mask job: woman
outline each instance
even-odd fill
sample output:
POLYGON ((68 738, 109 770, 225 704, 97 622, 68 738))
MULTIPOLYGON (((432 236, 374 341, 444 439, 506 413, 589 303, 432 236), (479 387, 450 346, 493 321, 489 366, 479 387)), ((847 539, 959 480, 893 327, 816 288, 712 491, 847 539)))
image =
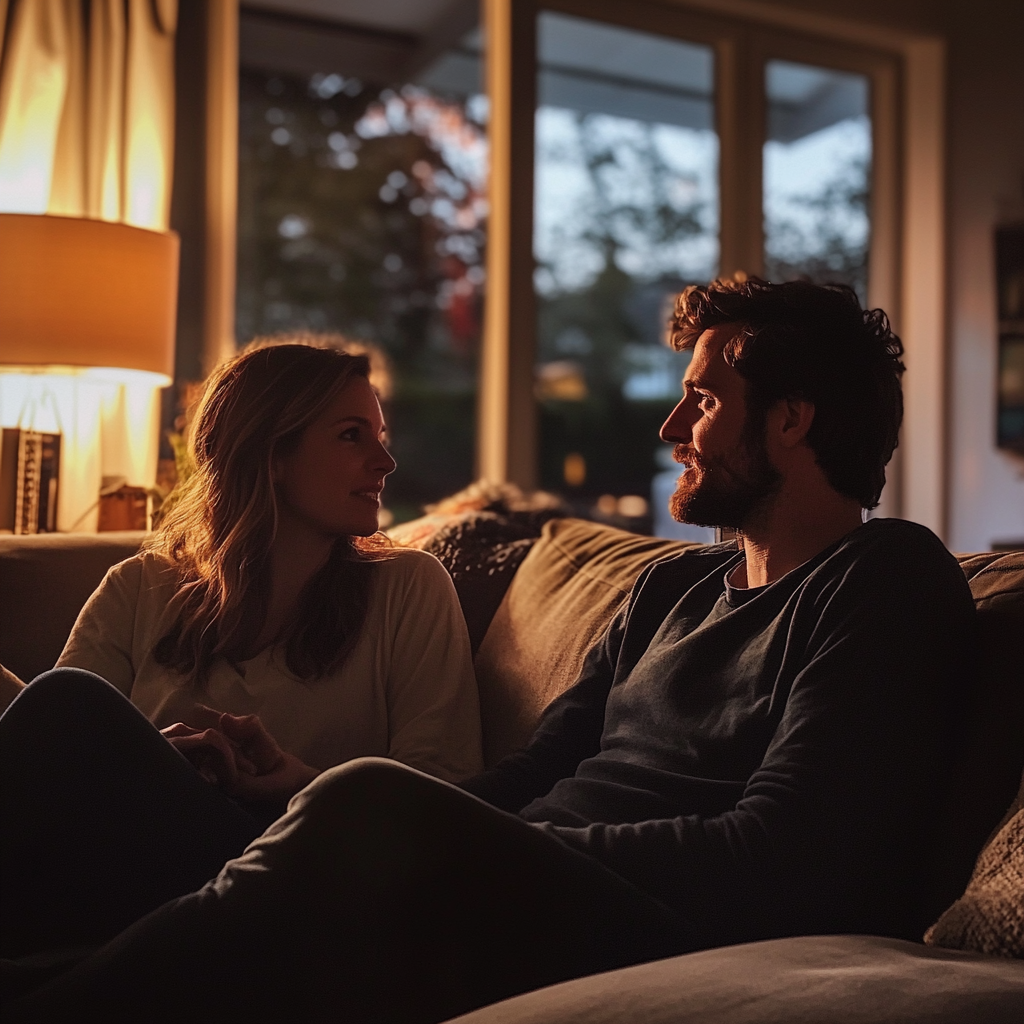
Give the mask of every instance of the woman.
POLYGON ((167 899, 200 885, 282 813, 287 800, 328 767, 365 754, 389 757, 449 781, 469 776, 481 768, 478 704, 467 633, 451 580, 434 557, 374 541, 384 479, 396 466, 383 441, 384 425, 365 356, 290 343, 247 351, 214 373, 197 413, 191 441, 195 470, 146 551, 111 569, 80 615, 56 668, 26 688, 0 720, 3 791, 3 956, 10 957, 60 945, 100 941, 167 899))

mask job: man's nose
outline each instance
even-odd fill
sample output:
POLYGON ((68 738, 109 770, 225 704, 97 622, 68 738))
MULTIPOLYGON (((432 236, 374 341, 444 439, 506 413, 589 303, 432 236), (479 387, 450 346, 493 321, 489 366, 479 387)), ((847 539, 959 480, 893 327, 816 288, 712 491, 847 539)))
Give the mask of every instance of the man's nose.
POLYGON ((688 444, 692 439, 691 425, 689 419, 684 410, 685 399, 679 402, 672 411, 660 429, 659 436, 663 442, 676 444, 688 444))

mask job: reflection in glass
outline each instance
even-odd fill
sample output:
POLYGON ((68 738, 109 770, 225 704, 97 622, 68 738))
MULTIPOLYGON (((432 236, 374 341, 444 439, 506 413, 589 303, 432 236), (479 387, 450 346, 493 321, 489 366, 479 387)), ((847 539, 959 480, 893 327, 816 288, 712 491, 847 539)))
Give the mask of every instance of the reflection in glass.
POLYGON ((471 44, 444 55, 405 86, 385 87, 344 75, 344 70, 301 78, 242 69, 240 79, 239 218, 237 322, 239 340, 291 331, 337 332, 381 346, 390 358, 395 392, 386 412, 398 469, 388 482, 386 504, 398 520, 418 515, 420 506, 466 486, 473 477, 476 377, 480 333, 486 215, 486 98, 481 94, 479 57, 471 44))
POLYGON ((584 510, 635 526, 650 525, 651 480, 659 470, 657 429, 677 399, 686 358, 665 346, 665 327, 673 299, 684 285, 713 277, 718 261, 717 136, 713 127, 713 55, 710 48, 558 14, 542 13, 539 19, 539 103, 536 119, 535 218, 536 289, 538 300, 538 361, 535 390, 541 407, 540 478, 543 487, 563 493, 584 510))
POLYGON ((866 302, 870 219, 869 210, 872 145, 868 84, 866 76, 775 60, 766 66, 767 138, 763 153, 763 180, 766 278, 775 282, 805 276, 816 282, 835 281, 850 284, 866 302))

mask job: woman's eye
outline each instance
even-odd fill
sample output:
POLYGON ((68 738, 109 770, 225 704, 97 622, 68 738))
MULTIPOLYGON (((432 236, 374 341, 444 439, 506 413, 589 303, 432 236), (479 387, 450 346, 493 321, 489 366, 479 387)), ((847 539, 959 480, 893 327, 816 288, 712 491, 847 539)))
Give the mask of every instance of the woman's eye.
POLYGON ((339 440, 356 441, 359 439, 359 431, 358 427, 352 427, 342 431, 339 435, 339 440))

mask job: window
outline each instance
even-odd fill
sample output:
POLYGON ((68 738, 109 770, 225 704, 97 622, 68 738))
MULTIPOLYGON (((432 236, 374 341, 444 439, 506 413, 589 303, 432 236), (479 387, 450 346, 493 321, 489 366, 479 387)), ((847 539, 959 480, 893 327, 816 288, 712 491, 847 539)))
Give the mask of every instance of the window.
POLYGON ((385 411, 398 468, 389 480, 386 498, 389 512, 399 521, 419 515, 422 505, 466 486, 474 477, 474 429, 487 219, 487 102, 481 91, 477 34, 469 32, 466 44, 449 48, 399 85, 350 71, 345 56, 324 58, 318 69, 304 73, 246 67, 244 46, 240 79, 237 329, 239 340, 298 332, 336 333, 379 346, 390 362, 394 390, 385 411))
POLYGON ((675 353, 665 343, 665 326, 673 299, 685 284, 708 281, 718 266, 718 149, 713 106, 714 58, 712 48, 545 11, 538 25, 538 102, 535 139, 534 240, 538 359, 535 389, 540 411, 540 484, 607 516, 647 523, 652 477, 659 471, 657 430, 677 400, 688 354, 675 353))
POLYGON ((763 191, 765 246, 765 276, 770 280, 788 280, 801 275, 818 282, 837 281, 853 286, 863 303, 867 301, 872 137, 869 103, 869 80, 866 76, 779 60, 768 60, 765 69, 765 92, 767 100, 766 139, 763 152, 763 191))
MULTIPOLYGON (((255 24, 270 14, 243 11, 238 323, 240 338, 298 329, 337 331, 373 342, 386 351, 394 367, 395 393, 389 413, 399 467, 388 490, 398 519, 482 476, 560 492, 581 512, 637 529, 672 530, 652 521, 676 472, 656 431, 676 399, 687 359, 663 343, 670 301, 684 285, 740 270, 778 280, 797 276, 849 282, 869 305, 882 305, 899 319, 896 302, 925 288, 900 273, 896 116, 900 61, 891 53, 643 0, 485 0, 486 33, 466 14, 445 41, 338 29, 334 56, 319 29, 285 55, 279 26, 259 37, 255 24)), ((930 150, 911 141, 906 152, 917 165, 930 150)))
POLYGON ((494 169, 492 224, 505 208, 509 225, 500 238, 510 254, 508 325, 488 322, 485 363, 504 361, 509 409, 505 425, 483 417, 482 468, 564 493, 581 511, 628 526, 672 533, 672 523, 654 523, 638 513, 662 508, 675 473, 656 431, 677 398, 687 355, 674 353, 664 344, 671 299, 687 284, 738 271, 782 281, 796 276, 849 283, 865 302, 892 307, 896 289, 895 59, 888 55, 662 5, 571 0, 490 0, 489 47, 505 48, 508 83, 492 78, 492 137, 508 132, 508 163, 494 169), (521 223, 532 216, 532 235, 524 242, 521 223), (529 149, 532 175, 520 167, 529 149))

